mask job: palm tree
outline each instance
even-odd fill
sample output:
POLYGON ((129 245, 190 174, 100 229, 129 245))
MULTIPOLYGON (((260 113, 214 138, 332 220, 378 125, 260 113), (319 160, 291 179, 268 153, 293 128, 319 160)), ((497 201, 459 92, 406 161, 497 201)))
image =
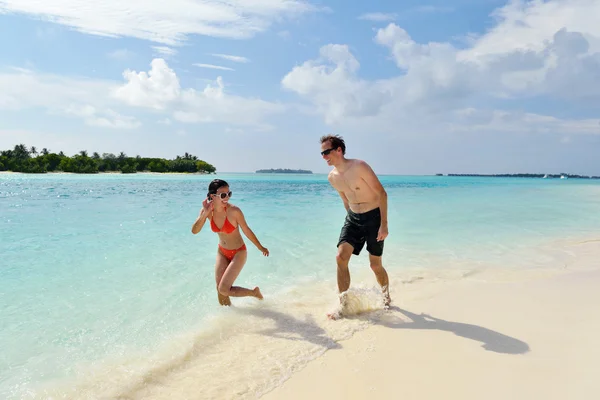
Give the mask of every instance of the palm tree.
POLYGON ((41 153, 45 156, 49 154, 49 152, 47 148, 43 148, 41 153))
POLYGON ((30 151, 30 153, 34 155, 35 156, 37 156, 38 153, 36 148, 35 146, 31 146, 30 151))
POLYGON ((80 155, 85 158, 86 157, 88 157, 88 154, 86 150, 83 150, 79 152, 80 155))
POLYGON ((29 151, 25 145, 24 144, 20 144, 15 146, 14 151, 14 156, 18 159, 22 159, 29 158, 29 151))
POLYGON ((95 152, 94 152, 92 156, 92 158, 96 160, 100 159, 100 157, 99 153, 95 152))

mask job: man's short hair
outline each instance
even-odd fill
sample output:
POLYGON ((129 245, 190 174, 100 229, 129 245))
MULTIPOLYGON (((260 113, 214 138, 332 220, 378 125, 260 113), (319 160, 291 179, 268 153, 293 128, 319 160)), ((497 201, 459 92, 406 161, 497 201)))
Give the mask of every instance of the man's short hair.
POLYGON ((328 141, 329 141, 334 149, 338 148, 338 147, 342 149, 342 152, 345 156, 346 147, 344 139, 339 135, 325 135, 320 138, 320 143, 322 144, 328 141))

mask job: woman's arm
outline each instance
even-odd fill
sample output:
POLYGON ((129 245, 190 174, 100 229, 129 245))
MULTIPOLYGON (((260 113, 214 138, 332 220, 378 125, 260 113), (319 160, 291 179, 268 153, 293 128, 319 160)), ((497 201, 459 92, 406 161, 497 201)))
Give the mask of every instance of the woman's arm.
POLYGON ((200 232, 205 223, 209 213, 213 206, 213 202, 208 202, 208 199, 206 199, 202 202, 203 206, 199 215, 197 219, 194 223, 192 227, 192 234, 196 234, 200 232))
POLYGON ((244 233, 248 238, 249 240, 253 242, 256 247, 264 254, 262 255, 269 256, 269 250, 262 245, 254 233, 249 227, 241 210, 237 207, 231 211, 233 211, 238 224, 241 228, 244 233))

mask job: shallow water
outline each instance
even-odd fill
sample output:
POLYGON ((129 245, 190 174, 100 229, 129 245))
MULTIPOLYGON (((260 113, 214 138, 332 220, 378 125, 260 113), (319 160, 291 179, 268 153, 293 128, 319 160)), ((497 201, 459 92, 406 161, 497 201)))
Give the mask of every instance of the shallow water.
MULTIPOLYGON (((231 202, 241 207, 251 228, 272 254, 265 259, 248 239, 249 259, 235 284, 260 287, 266 300, 233 299, 234 308, 218 307, 213 268, 218 237, 207 228, 196 236, 189 232, 197 215, 209 181, 216 176, 142 174, 85 176, 65 174, 38 175, 0 174, 0 325, 0 398, 44 397, 44 391, 67 394, 73 398, 171 398, 193 393, 202 398, 235 396, 252 398, 276 385, 305 362, 338 345, 338 341, 369 324, 363 319, 347 319, 340 323, 329 324, 321 318, 336 303, 335 247, 344 216, 343 204, 323 175, 287 175, 233 174, 217 176, 228 181, 234 194, 231 202)), ((477 271, 504 268, 533 269, 568 259, 570 253, 557 244, 595 236, 600 222, 600 185, 597 181, 532 179, 381 176, 389 197, 389 236, 385 243, 384 264, 396 282, 472 277, 477 271)), ((351 261, 352 285, 358 312, 380 310, 378 293, 365 251, 351 261)))

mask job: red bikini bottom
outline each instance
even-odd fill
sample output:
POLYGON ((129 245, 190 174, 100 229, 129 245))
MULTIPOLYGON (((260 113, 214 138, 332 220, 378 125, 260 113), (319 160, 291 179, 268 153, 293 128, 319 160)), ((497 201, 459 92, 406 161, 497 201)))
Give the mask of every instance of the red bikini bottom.
POLYGON ((246 250, 246 246, 245 244, 240 247, 241 248, 235 249, 227 249, 223 248, 220 244, 218 246, 219 250, 224 257, 230 262, 231 262, 236 253, 240 251, 246 250))

